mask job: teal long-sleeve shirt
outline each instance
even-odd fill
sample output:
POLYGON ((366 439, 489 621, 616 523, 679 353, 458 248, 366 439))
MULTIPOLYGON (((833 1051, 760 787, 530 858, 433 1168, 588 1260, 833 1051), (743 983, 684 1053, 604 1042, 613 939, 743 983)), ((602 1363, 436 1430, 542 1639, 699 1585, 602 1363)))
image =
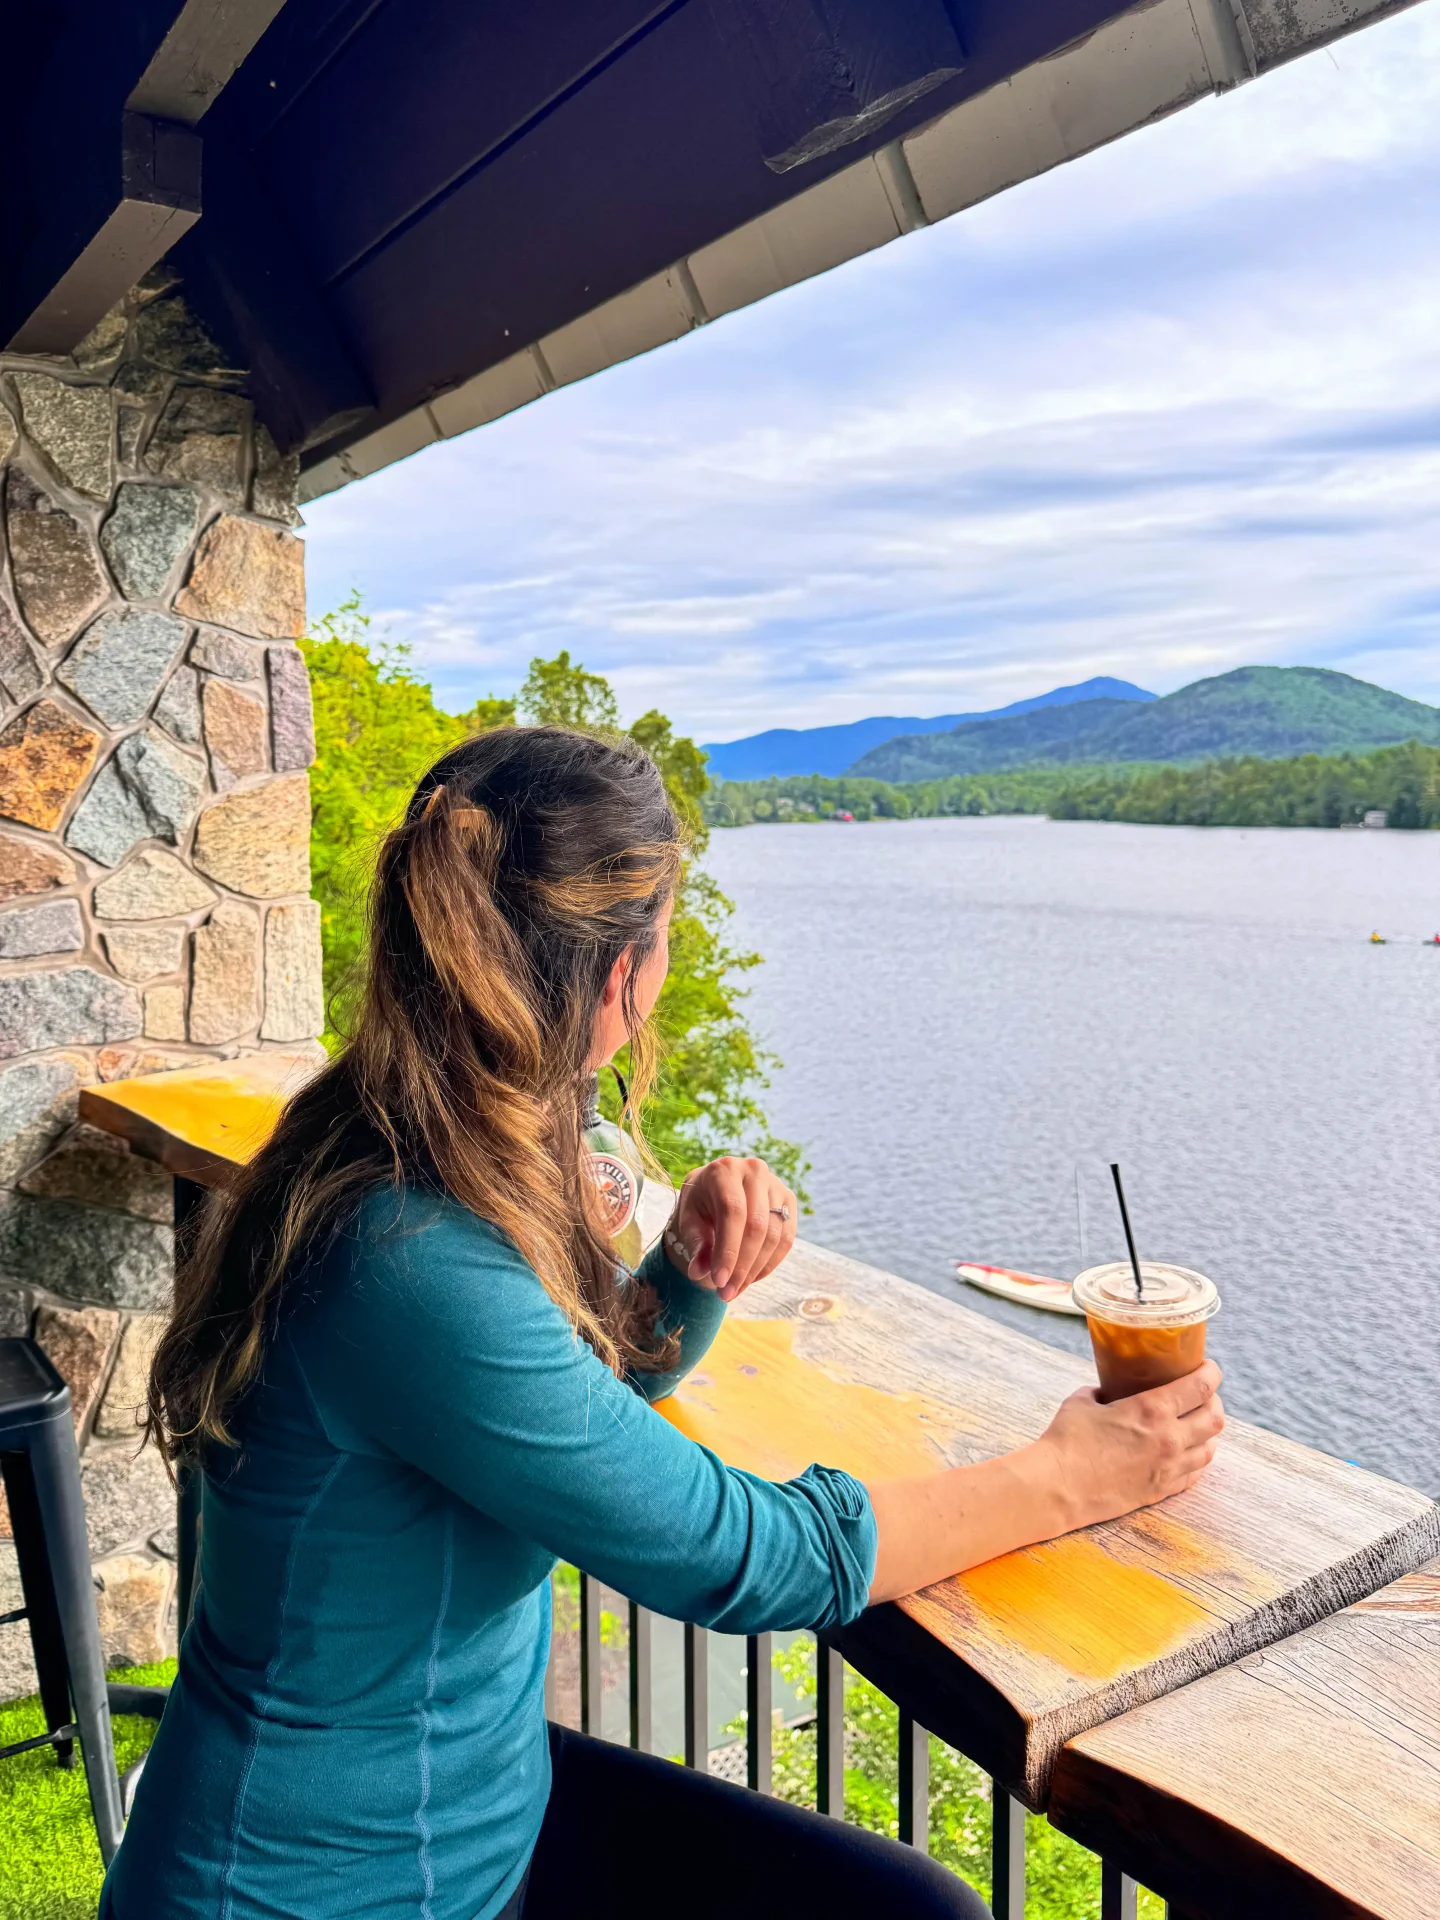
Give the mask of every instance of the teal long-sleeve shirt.
POLYGON ((653 1251, 640 1273, 661 1295, 664 1329, 682 1331, 676 1371, 621 1382, 593 1356, 505 1237, 452 1202, 412 1192, 371 1195, 352 1229, 301 1278, 237 1420, 235 1448, 204 1475, 200 1591, 179 1669, 105 1893, 105 1920, 490 1920, 521 1880, 550 1790, 542 1691, 550 1634, 549 1572, 562 1557, 658 1612, 737 1633, 843 1623, 863 1609, 873 1569, 876 1525, 863 1486, 823 1465, 780 1485, 728 1467, 652 1410, 711 1344, 725 1309, 653 1251))

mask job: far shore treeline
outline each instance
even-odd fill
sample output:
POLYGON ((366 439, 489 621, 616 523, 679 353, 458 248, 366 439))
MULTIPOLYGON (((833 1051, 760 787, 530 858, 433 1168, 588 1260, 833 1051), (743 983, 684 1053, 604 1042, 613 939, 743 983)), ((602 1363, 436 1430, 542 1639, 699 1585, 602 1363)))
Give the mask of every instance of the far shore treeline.
POLYGON ((1287 759, 1223 758, 1183 767, 1138 764, 1047 766, 898 783, 854 775, 712 783, 702 802, 706 823, 718 827, 765 823, 816 824, 849 813, 856 821, 1033 813, 1059 819, 1205 826, 1334 828, 1360 824, 1368 811, 1384 810, 1391 828, 1440 828, 1440 747, 1410 742, 1366 754, 1308 755, 1287 759))

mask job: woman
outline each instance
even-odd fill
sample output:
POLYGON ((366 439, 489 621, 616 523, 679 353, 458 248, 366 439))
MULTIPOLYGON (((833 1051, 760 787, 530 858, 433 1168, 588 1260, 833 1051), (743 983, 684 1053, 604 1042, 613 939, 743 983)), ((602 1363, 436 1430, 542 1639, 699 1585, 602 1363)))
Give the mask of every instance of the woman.
POLYGON ((273 1139, 207 1220, 177 1279, 176 1313, 154 1362, 150 1422, 170 1456, 204 1468, 200 1591, 173 1689, 105 1895, 108 1920, 529 1920, 642 1912, 663 1902, 688 1916, 795 1914, 797 1900, 830 1915, 976 1915, 984 1909, 962 1884, 910 1850, 657 1760, 545 1726, 550 1570, 560 1555, 657 1611, 736 1633, 830 1625, 997 1553, 1148 1503, 1191 1483, 1209 1461, 1221 1423, 1215 1369, 1113 1407, 1073 1395, 1041 1440, 998 1461, 870 1487, 820 1464, 780 1486, 728 1469, 651 1410, 712 1342, 726 1303, 772 1270, 793 1242, 796 1198, 760 1161, 720 1160, 686 1180, 664 1239, 633 1275, 618 1274, 582 1163, 582 1114, 590 1076, 628 1039, 642 1086, 682 849, 657 770, 643 754, 552 728, 491 732, 449 753, 422 782, 378 866, 365 1002, 348 1048, 291 1102, 273 1139))

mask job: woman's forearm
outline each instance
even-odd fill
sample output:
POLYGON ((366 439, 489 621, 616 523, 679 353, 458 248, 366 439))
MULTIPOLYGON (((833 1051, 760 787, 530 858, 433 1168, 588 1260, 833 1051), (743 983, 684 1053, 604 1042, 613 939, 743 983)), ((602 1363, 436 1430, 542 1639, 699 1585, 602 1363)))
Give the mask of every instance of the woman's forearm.
POLYGON ((902 1596, 1000 1555, 1059 1534, 1073 1524, 1066 1512, 1058 1474, 1046 1461, 1038 1443, 994 1459, 930 1475, 872 1484, 869 1489, 878 1534, 877 1555, 869 1596, 871 1604, 902 1596))
POLYGON ((1153 1504, 1194 1484, 1211 1461, 1224 1421, 1218 1366, 1211 1360, 1185 1378, 1108 1405, 1090 1388, 1069 1396, 1040 1440, 992 1460, 916 1478, 877 1483, 869 1489, 877 1530, 877 1556, 869 1596, 871 1603, 897 1598, 1010 1551, 1153 1504))

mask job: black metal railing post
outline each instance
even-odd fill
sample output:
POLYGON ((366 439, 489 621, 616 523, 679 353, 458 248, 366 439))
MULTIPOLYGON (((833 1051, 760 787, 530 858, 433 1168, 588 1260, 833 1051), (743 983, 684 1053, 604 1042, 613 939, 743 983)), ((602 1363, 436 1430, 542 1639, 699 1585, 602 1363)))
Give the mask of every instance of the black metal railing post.
POLYGON ((629 1741, 632 1749, 648 1753, 653 1750, 652 1616, 649 1610, 632 1601, 629 1605, 629 1741))
POLYGON ((910 1716, 901 1710, 899 1717, 899 1840, 924 1852, 928 1851, 929 1823, 929 1734, 910 1716))
POLYGON ((580 1695, 581 1731, 598 1738, 602 1735, 601 1614, 599 1582, 582 1572, 580 1578, 580 1695))
POLYGON ((1137 1920, 1138 1884, 1130 1878, 1113 1862, 1102 1858, 1101 1920, 1137 1920))
POLYGON ((684 1629, 684 1759, 686 1765, 708 1772, 709 1736, 708 1635, 705 1629, 686 1622, 684 1629))
POLYGON ((1026 1809, 995 1781, 992 1790, 992 1887, 991 1904, 994 1920, 1023 1920, 1025 1905, 1025 1833, 1026 1809))
POLYGON ((771 1684, 772 1633, 766 1632, 746 1636, 746 1742, 747 1784, 753 1790, 770 1793, 772 1789, 773 1765, 772 1743, 771 1684))

